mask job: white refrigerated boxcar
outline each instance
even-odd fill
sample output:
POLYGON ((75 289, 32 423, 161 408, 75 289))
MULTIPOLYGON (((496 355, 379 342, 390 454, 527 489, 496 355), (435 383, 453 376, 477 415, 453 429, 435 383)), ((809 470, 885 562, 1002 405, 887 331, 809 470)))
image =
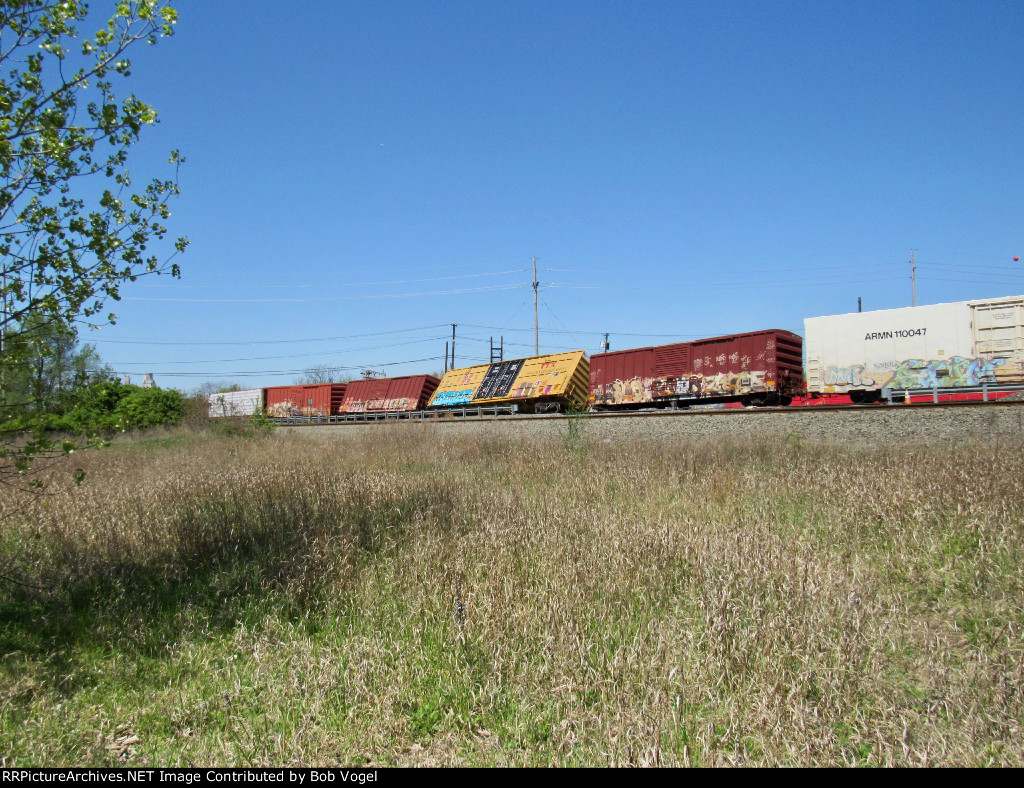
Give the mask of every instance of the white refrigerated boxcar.
POLYGON ((806 379, 809 394, 849 394, 854 401, 873 401, 890 391, 1024 384, 1024 295, 1001 298, 930 305, 805 319, 806 379))
POLYGON ((236 391, 224 392, 209 395, 209 417, 251 416, 264 406, 263 388, 236 391))

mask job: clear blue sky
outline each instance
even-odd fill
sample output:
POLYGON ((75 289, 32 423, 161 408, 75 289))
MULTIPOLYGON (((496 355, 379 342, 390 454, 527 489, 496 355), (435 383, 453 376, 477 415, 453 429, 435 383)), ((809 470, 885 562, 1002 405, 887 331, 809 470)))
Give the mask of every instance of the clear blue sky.
POLYGON ((147 278, 123 288, 116 326, 81 333, 116 371, 189 391, 205 381, 231 381, 254 387, 289 383, 315 363, 407 374, 439 370, 451 323, 457 323, 457 365, 486 360, 489 336, 505 335, 507 358, 533 354, 531 257, 539 258, 541 352, 577 348, 596 353, 606 331, 615 349, 767 328, 802 331, 804 317, 848 312, 910 305, 910 250, 916 250, 918 304, 1024 293, 1024 197, 1024 4, 1017 2, 486 2, 178 0, 177 35, 133 54, 132 90, 157 108, 163 122, 147 132, 133 164, 137 176, 165 174, 159 157, 176 147, 187 157, 170 229, 191 239, 179 279, 147 278))

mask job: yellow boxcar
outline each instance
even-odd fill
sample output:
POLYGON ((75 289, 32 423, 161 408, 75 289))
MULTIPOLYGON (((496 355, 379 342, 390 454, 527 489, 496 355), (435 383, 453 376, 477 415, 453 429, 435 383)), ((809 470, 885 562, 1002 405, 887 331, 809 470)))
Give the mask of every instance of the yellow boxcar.
POLYGON ((523 412, 539 412, 585 408, 589 392, 589 362, 584 351, 580 350, 455 369, 446 372, 427 407, 479 406, 495 404, 518 404, 523 412))

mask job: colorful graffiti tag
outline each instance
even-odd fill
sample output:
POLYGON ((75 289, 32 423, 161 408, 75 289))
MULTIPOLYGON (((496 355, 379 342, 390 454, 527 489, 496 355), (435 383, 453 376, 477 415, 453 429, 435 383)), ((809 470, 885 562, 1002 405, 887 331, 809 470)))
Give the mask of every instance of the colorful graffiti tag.
POLYGON ((299 417, 326 416, 331 415, 322 408, 305 405, 298 405, 290 399, 268 405, 266 411, 268 416, 278 418, 299 417))
POLYGON ((634 378, 626 381, 620 380, 597 386, 593 392, 592 403, 600 405, 612 405, 651 402, 668 397, 692 398, 735 395, 776 391, 776 385, 769 372, 762 370, 735 373, 725 372, 706 375, 695 374, 687 377, 671 378, 634 378))
POLYGON ((441 392, 437 393, 431 402, 431 406, 452 406, 469 404, 471 402, 474 389, 470 388, 457 391, 441 392))
POLYGON ((876 385, 875 381, 872 377, 864 375, 865 369, 863 365, 855 365, 843 368, 835 367, 828 367, 825 371, 825 385, 832 386, 839 386, 841 385, 859 387, 872 387, 876 385))
POLYGON ((985 383, 997 383, 997 369, 1006 364, 1007 358, 966 358, 958 355, 942 360, 909 359, 901 362, 890 380, 884 385, 883 389, 898 390, 905 389, 979 386, 985 383))
POLYGON ((366 400, 357 400, 347 403, 342 412, 353 413, 373 412, 386 411, 384 412, 415 410, 416 401, 407 397, 389 399, 381 398, 366 400))

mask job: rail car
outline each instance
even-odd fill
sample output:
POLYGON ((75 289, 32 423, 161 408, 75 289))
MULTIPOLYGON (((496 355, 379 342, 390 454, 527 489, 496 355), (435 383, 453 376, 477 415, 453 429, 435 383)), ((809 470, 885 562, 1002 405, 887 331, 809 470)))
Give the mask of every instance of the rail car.
POLYGON ((502 404, 515 404, 522 413, 544 413, 586 408, 590 365, 584 350, 552 354, 448 370, 428 403, 428 409, 448 408, 467 405, 483 407, 502 404))
POLYGON ((240 417, 251 416, 265 409, 265 389, 258 388, 215 393, 208 396, 209 404, 208 416, 212 418, 223 417, 240 417))
POLYGON ((596 410, 629 409, 652 407, 688 407, 696 403, 708 404, 738 402, 749 405, 787 405, 793 397, 803 393, 802 340, 798 335, 782 330, 767 330, 650 347, 596 354, 591 359, 589 406, 596 410))
POLYGON ((423 410, 440 383, 439 379, 430 375, 418 375, 389 378, 374 378, 351 381, 348 385, 338 413, 346 414, 392 413, 423 410))
POLYGON ((848 396, 853 403, 872 402, 897 398, 913 401, 942 391, 942 399, 982 398, 992 392, 996 397, 1024 383, 1024 295, 1003 298, 928 305, 805 319, 807 391, 810 398, 848 396))
POLYGON ((429 414, 485 408, 521 413, 540 413, 573 410, 625 410, 669 407, 857 404, 883 401, 932 402, 998 398, 1024 389, 1024 295, 809 318, 804 321, 806 339, 787 331, 774 329, 596 354, 588 358, 584 350, 517 359, 448 370, 442 379, 427 375, 362 380, 341 384, 283 386, 211 394, 209 416, 244 416, 260 411, 275 417, 335 418, 357 414, 429 414))
POLYGON ((345 394, 346 384, 307 384, 301 385, 270 387, 264 390, 264 404, 267 415, 280 418, 300 416, 310 417, 317 416, 327 416, 338 413, 345 394))

